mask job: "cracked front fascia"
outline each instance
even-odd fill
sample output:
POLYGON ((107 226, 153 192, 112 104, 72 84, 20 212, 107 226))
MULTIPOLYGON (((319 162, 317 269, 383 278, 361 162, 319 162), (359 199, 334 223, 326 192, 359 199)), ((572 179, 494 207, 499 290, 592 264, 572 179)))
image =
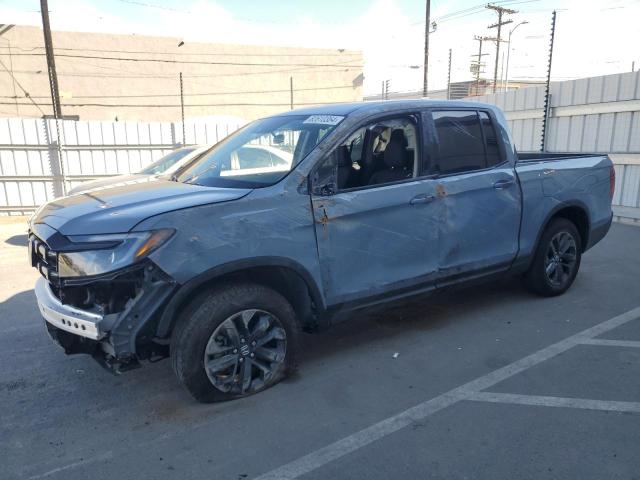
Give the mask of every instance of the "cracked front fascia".
MULTIPOLYGON (((164 303, 174 290, 175 282, 155 266, 150 264, 144 266, 141 272, 143 276, 141 289, 134 298, 130 299, 123 310, 115 313, 105 314, 99 324, 99 329, 109 334, 100 343, 102 350, 117 358, 130 358, 136 354, 136 342, 138 338, 138 334, 152 316, 158 311, 158 307, 164 303)), ((85 285, 90 286, 91 281, 85 285)))

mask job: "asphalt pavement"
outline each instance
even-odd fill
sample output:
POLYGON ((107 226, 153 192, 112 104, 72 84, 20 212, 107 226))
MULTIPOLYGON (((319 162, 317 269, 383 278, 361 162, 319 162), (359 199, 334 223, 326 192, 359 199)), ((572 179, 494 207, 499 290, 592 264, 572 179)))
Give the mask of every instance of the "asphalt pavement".
POLYGON ((24 222, 0 221, 0 405, 0 449, 2 460, 1 479, 242 479, 246 478, 363 479, 415 478, 434 479, 640 479, 640 227, 614 224, 608 236, 584 256, 581 270, 573 287, 563 296, 545 299, 528 294, 514 278, 384 309, 361 313, 323 333, 304 336, 299 370, 293 377, 267 391, 240 401, 206 405, 195 403, 178 385, 166 360, 115 377, 86 356, 67 356, 49 339, 37 309, 32 288, 38 274, 27 265, 24 222))

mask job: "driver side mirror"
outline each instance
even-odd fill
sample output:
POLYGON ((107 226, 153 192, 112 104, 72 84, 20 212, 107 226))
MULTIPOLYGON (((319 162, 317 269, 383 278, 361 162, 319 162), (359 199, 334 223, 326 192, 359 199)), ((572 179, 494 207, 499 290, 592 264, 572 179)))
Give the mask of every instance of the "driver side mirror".
POLYGON ((273 133, 272 135, 273 139, 273 143, 279 145, 283 144, 285 141, 285 137, 284 133, 273 133))

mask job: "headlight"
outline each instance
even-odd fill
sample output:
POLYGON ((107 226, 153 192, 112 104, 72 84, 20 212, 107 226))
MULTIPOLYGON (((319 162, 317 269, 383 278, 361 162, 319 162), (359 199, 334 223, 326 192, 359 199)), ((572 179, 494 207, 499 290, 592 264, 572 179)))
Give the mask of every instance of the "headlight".
POLYGON ((81 277, 102 274, 131 265, 145 257, 164 243, 173 235, 174 229, 164 229, 147 232, 135 232, 127 234, 76 236, 69 237, 71 241, 82 245, 82 250, 73 252, 59 252, 58 257, 58 271, 59 277, 81 277), (91 248, 93 243, 96 248, 91 248))

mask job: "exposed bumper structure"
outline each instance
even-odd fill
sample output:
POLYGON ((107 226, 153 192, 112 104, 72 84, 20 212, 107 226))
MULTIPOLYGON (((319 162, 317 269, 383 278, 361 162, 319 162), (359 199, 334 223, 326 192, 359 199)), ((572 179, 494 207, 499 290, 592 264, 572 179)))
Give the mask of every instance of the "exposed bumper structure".
POLYGON ((94 340, 98 340, 104 337, 105 333, 100 331, 99 325, 104 316, 83 310, 67 305, 62 304, 58 298, 52 292, 49 284, 45 278, 39 278, 36 283, 35 288, 35 292, 39 309, 42 315, 46 321, 55 327, 73 334, 94 340))

